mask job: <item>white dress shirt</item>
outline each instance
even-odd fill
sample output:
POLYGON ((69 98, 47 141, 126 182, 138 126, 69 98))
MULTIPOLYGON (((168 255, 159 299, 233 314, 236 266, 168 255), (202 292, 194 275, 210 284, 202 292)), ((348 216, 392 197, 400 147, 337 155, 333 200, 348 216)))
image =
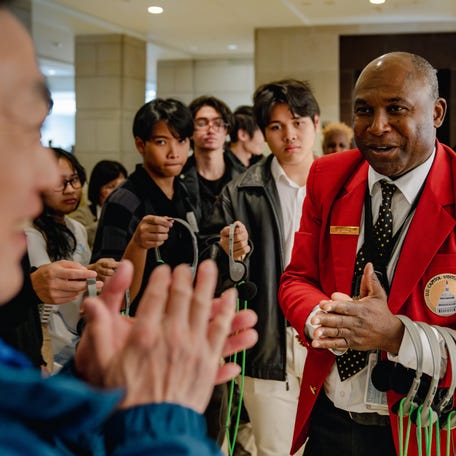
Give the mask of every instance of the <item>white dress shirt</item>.
POLYGON ((283 227, 285 245, 284 258, 284 268, 290 262, 295 233, 299 227, 302 211, 302 207, 306 192, 306 187, 298 185, 288 177, 275 156, 271 163, 271 172, 275 182, 279 196, 283 218, 283 227))

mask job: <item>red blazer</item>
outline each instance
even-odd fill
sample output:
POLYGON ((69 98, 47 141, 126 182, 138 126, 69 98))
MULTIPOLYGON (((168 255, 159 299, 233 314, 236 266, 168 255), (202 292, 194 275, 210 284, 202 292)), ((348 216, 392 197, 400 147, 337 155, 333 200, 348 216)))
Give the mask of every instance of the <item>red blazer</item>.
MULTIPOLYGON (((350 294, 358 239, 358 234, 330 234, 330 227, 359 227, 367 184, 368 164, 357 149, 323 157, 314 162, 307 181, 307 191, 300 228, 296 234, 291 262, 282 276, 279 297, 280 304, 287 319, 299 333, 308 350, 295 425, 292 453, 296 451, 304 444, 308 434, 310 414, 325 379, 334 361, 334 356, 330 351, 312 348, 304 334, 305 323, 310 312, 321 299, 328 299, 333 292, 338 291, 350 294)), ((393 314, 404 314, 414 320, 456 328, 456 314, 445 316, 438 315, 429 309, 425 302, 424 291, 429 279, 439 274, 449 273, 456 274, 455 198, 456 180, 456 153, 449 148, 436 142, 436 156, 403 245, 391 286, 388 302, 393 314)), ((397 447, 397 416, 390 412, 391 424, 397 447)), ((448 386, 451 373, 449 368, 440 386, 448 386)), ((399 400, 399 396, 387 394, 390 405, 399 400)), ((411 446, 409 454, 417 454, 411 446)))

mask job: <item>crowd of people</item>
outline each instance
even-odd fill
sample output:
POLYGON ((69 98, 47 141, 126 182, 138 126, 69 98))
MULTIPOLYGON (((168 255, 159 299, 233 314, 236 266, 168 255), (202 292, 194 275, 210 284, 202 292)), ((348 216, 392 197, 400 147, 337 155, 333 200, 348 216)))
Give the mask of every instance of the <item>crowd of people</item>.
MULTIPOLYGON (((40 129, 52 106, 51 95, 37 67, 31 38, 0 0, 0 187, 0 241, 2 277, 0 316, 0 383, 5 394, 0 403, 0 451, 10 454, 92 454, 165 454, 261 456, 385 455, 404 454, 397 402, 406 397, 417 406, 427 404, 442 420, 452 412, 455 385, 450 347, 440 328, 456 329, 455 151, 437 141, 437 131, 445 117, 446 101, 440 98, 435 68, 421 56, 395 51, 378 57, 363 68, 354 88, 353 126, 336 121, 321 126, 320 106, 308 82, 288 78, 263 84, 255 90, 252 105, 231 110, 224 101, 210 95, 199 96, 188 105, 175 98, 156 98, 138 108, 132 126, 132 144, 141 158, 131 174, 118 161, 102 160, 91 171, 85 196, 87 173, 75 154, 40 145, 40 129), (411 396, 412 381, 399 391, 393 381, 383 390, 371 373, 386 362, 434 381, 424 394, 411 396), (242 415, 236 446, 230 445, 229 413, 242 415), (241 409, 233 411, 227 384, 234 378, 241 409), (43 333, 51 338, 50 359, 43 355, 43 333), (323 135, 322 158, 314 154, 319 130, 323 135), (230 356, 246 349, 242 370, 230 356), (428 332, 433 329, 441 354, 435 354, 428 332), (421 354, 416 349, 414 329, 423 342, 421 354), (236 308, 237 289, 247 308, 236 308), (241 289, 247 283, 255 290, 244 296, 241 289), (452 302, 442 310, 442 294, 452 302), (441 393, 451 405, 442 410, 441 393), (376 391, 374 402, 366 391, 376 391)), ((447 439, 425 439, 431 454, 443 454, 447 439)), ((408 454, 418 454, 421 436, 407 440, 408 454)), ((411 411, 407 420, 414 429, 421 426, 411 411)), ((451 442, 453 432, 449 427, 445 434, 451 442)))

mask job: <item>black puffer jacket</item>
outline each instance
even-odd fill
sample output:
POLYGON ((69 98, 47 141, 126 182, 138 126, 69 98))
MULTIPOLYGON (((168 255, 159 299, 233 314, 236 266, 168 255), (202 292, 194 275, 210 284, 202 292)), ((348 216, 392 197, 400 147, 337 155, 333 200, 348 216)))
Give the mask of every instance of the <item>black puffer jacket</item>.
POLYGON ((255 297, 248 304, 258 315, 258 322, 256 328, 259 334, 259 342, 247 352, 246 375, 256 378, 279 380, 285 380, 286 348, 286 322, 279 305, 277 296, 280 277, 284 267, 283 253, 284 249, 283 219, 278 192, 271 171, 272 154, 251 167, 244 173, 227 184, 219 197, 212 222, 214 225, 223 226, 238 220, 245 224, 255 249, 248 258, 249 280, 255 283, 258 289, 255 297))

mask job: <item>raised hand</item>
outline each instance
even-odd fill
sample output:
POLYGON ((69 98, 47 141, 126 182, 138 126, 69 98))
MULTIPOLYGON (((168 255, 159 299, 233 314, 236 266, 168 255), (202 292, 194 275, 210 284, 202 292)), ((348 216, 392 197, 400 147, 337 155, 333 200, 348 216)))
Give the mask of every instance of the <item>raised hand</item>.
POLYGON ((165 265, 157 267, 153 272, 134 319, 129 319, 118 314, 124 293, 131 280, 132 270, 129 262, 122 262, 113 278, 107 283, 98 298, 86 298, 82 309, 87 323, 76 353, 75 366, 80 375, 92 384, 105 387, 123 387, 127 390, 121 407, 128 407, 144 403, 168 401, 180 404, 201 412, 205 409, 215 382, 226 381, 239 373, 239 367, 231 364, 219 365, 222 357, 251 346, 256 342, 257 334, 252 328, 257 319, 251 311, 235 313, 236 292, 232 289, 217 299, 213 299, 217 273, 216 265, 209 260, 200 264, 194 289, 190 268, 183 264, 172 271, 165 265))

